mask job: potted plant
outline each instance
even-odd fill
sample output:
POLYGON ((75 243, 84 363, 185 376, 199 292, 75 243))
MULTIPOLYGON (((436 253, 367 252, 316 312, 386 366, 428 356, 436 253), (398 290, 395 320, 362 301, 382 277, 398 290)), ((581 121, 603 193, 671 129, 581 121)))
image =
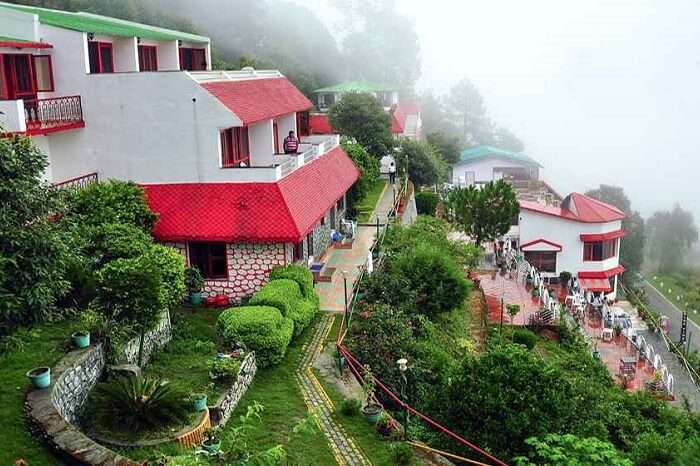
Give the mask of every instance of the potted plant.
POLYGON ((365 364, 364 368, 363 383, 362 387, 365 398, 365 404, 362 408, 362 411, 369 423, 376 424, 382 411, 382 406, 374 402, 373 399, 376 385, 369 366, 365 364))
POLYGON ((75 332, 71 335, 73 343, 77 348, 87 348, 90 344, 90 332, 82 330, 75 332))
POLYGON ((559 275, 559 279, 560 285, 562 288, 566 288, 568 285, 569 280, 571 279, 572 275, 570 272, 566 271, 562 271, 559 275))
POLYGON ((26 375, 31 381, 34 387, 42 389, 50 386, 51 378, 51 371, 49 367, 37 367, 27 372, 26 375))
POLYGON ((221 431, 220 427, 214 427, 204 432, 204 439, 202 443, 202 447, 208 454, 213 455, 220 453, 221 446, 220 431, 221 431))
POLYGON ((531 295, 534 302, 537 302, 540 296, 539 290, 537 288, 533 288, 531 292, 531 295))
POLYGON ((619 338, 622 332, 622 328, 619 324, 615 324, 613 328, 613 331, 616 338, 619 338))
POLYGON ((392 435, 397 429, 397 424, 395 420, 389 415, 385 412, 382 412, 379 416, 376 426, 376 430, 383 436, 388 437, 392 435))
POLYGON ((204 393, 194 393, 191 397, 195 411, 199 412, 204 411, 207 407, 207 395, 204 393))
POLYGON ((204 280, 199 270, 195 267, 188 267, 185 271, 185 283, 188 290, 191 304, 196 305, 200 305, 202 302, 202 296, 201 291, 204 285, 204 280))

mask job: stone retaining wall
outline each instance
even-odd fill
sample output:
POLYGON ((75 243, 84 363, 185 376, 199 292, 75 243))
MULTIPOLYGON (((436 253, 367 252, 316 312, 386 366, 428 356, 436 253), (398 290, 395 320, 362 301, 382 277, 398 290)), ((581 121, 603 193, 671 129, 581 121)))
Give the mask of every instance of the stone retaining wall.
MULTIPOLYGON (((143 357, 143 365, 147 364, 155 350, 162 349, 172 338, 170 314, 166 310, 157 327, 146 333, 144 338, 143 357)), ((125 347, 120 362, 137 365, 138 361, 138 355, 139 351, 140 337, 136 337, 128 342, 125 347)))
POLYGON ((222 426, 226 424, 241 398, 251 384, 257 369, 256 361, 254 351, 246 355, 241 364, 236 382, 232 385, 226 393, 220 397, 215 406, 210 407, 210 411, 213 425, 220 425, 222 426))
POLYGON ((85 349, 73 351, 63 358, 52 371, 52 377, 56 377, 51 394, 51 400, 61 416, 71 423, 75 423, 81 408, 86 401, 90 392, 97 382, 105 366, 105 353, 103 343, 85 349))

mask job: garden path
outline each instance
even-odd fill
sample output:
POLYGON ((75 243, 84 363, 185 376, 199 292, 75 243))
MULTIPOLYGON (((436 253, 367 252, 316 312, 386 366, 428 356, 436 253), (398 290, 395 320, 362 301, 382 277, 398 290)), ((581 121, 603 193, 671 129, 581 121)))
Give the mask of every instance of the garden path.
POLYGON ((339 465, 344 466, 351 466, 358 465, 363 466, 372 465, 353 440, 340 425, 333 419, 332 414, 335 408, 333 403, 315 376, 312 371, 313 362, 322 350, 336 316, 329 313, 323 315, 320 322, 317 326, 311 340, 302 347, 301 360, 296 372, 296 377, 307 407, 317 414, 318 423, 320 428, 326 437, 339 465))

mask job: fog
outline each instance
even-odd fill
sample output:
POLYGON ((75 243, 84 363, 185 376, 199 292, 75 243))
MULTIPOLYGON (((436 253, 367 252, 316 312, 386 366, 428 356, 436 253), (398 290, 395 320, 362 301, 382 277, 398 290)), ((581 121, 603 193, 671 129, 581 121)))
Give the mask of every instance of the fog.
MULTIPOLYGON (((669 208, 677 201, 700 218, 700 184, 695 180, 700 169, 700 27, 700 2, 688 0, 658 1, 633 0, 527 1, 488 0, 459 2, 443 0, 424 1, 404 0, 397 3, 399 11, 414 20, 420 44, 421 72, 418 88, 446 92, 459 78, 468 77, 481 89, 492 118, 514 131, 525 142, 526 152, 546 166, 545 178, 561 192, 584 191, 603 182, 623 186, 636 208, 646 217, 655 210, 669 208)), ((343 37, 341 15, 325 0, 295 0, 337 23, 331 30, 338 37, 343 37)))

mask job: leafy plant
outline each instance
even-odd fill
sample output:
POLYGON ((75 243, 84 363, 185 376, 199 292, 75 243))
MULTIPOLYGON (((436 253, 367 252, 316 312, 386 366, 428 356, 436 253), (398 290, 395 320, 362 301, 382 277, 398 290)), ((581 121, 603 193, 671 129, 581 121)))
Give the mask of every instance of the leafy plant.
POLYGON ((314 289, 313 276, 310 270, 306 267, 295 264, 290 264, 285 266, 280 266, 274 267, 270 273, 270 280, 288 279, 293 280, 299 285, 303 298, 312 299, 317 296, 314 289))
POLYGON ((513 337, 513 342, 524 346, 530 350, 534 348, 537 342, 538 338, 536 334, 529 330, 519 328, 514 330, 513 337))
POLYGON ((354 139, 372 155, 378 158, 388 153, 393 146, 390 118, 377 98, 370 94, 362 93, 347 93, 336 104, 331 107, 328 113, 330 123, 335 131, 354 139))
POLYGON ((187 421, 188 408, 184 402, 185 396, 181 390, 167 381, 141 376, 130 376, 118 378, 106 384, 98 386, 95 391, 96 398, 95 413, 106 425, 120 425, 133 432, 154 429, 170 423, 187 421))
POLYGON ((375 380, 373 376, 369 365, 364 365, 363 376, 363 381, 362 388, 365 398, 365 405, 369 405, 374 404, 373 398, 375 393, 376 388, 376 384, 375 380))
POLYGON ((230 358, 222 358, 220 359, 214 359, 209 361, 207 365, 211 379, 221 382, 234 380, 237 376, 242 362, 238 359, 230 358))
POLYGON ((204 280, 201 273, 197 267, 187 267, 185 270, 185 286, 189 292, 195 293, 201 291, 204 285, 204 280))
POLYGON ((568 283, 572 276, 571 272, 566 271, 562 271, 559 275, 559 279, 560 283, 564 285, 568 284, 568 283))
POLYGON ((430 191, 424 191, 416 193, 415 197, 416 207, 419 215, 427 215, 434 216, 436 212, 436 208, 439 200, 438 195, 430 191))
POLYGON ((413 183, 419 186, 434 185, 445 179, 447 169, 446 165, 431 145, 425 142, 402 138, 399 147, 400 150, 397 159, 397 166, 401 173, 405 173, 407 167, 409 177, 413 183), (408 161, 408 167, 405 166, 408 161))
POLYGON ((406 443, 400 442, 395 442, 390 445, 390 450, 391 460, 395 465, 400 466, 405 466, 410 465, 413 461, 414 453, 412 447, 406 443))
POLYGON ((346 398, 341 402, 340 407, 340 411, 343 415, 348 416, 353 416, 358 414, 361 407, 361 403, 359 400, 352 398, 346 398))
POLYGON ((516 466, 548 466, 571 465, 602 466, 633 466, 632 461, 626 458, 611 444, 594 437, 580 438, 571 434, 547 434, 544 439, 534 438, 528 438, 525 442, 531 449, 527 457, 519 456, 514 459, 516 466))
POLYGON ((347 193, 347 199, 348 207, 351 211, 356 207, 357 203, 366 196, 379 180, 380 174, 380 166, 379 159, 370 153, 360 144, 351 138, 343 137, 341 143, 343 149, 350 157, 361 173, 360 177, 347 193))
POLYGON ((294 322, 294 335, 297 336, 307 327, 315 315, 318 308, 310 302, 303 299, 300 287, 296 281, 289 279, 277 279, 271 281, 264 285, 262 289, 255 293, 247 303, 252 306, 271 306, 279 309, 283 316, 290 319, 294 322), (306 301, 308 304, 301 304, 306 301))

